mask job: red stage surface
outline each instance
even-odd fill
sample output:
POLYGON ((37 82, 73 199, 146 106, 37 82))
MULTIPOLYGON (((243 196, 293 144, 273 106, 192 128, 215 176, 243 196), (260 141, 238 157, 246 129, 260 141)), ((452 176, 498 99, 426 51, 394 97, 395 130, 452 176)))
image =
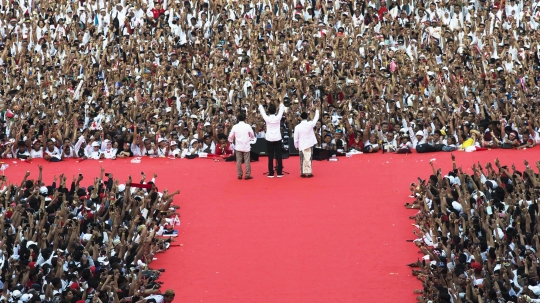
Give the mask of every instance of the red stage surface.
MULTIPOLYGON (((413 238, 410 216, 416 211, 404 209, 403 204, 410 200, 408 186, 419 177, 426 178, 431 172, 429 159, 436 159, 435 164, 443 168, 445 174, 452 168, 450 154, 441 152, 429 154, 396 155, 392 154, 356 155, 352 158, 340 158, 338 162, 314 162, 314 179, 299 178, 299 158, 294 156, 284 161, 285 170, 292 174, 280 179, 269 179, 262 175, 266 168, 266 158, 252 165, 254 179, 246 181, 236 179, 235 163, 215 162, 209 159, 181 160, 157 159, 143 159, 141 164, 133 164, 125 160, 48 163, 36 160, 31 164, 3 160, 9 167, 5 172, 11 182, 19 183, 26 169, 32 172, 31 178, 37 178, 37 164, 44 165, 44 181, 51 182, 53 175, 66 173, 70 182, 73 175, 85 174, 84 186, 88 186, 99 173, 100 165, 124 183, 129 174, 137 181, 142 170, 150 177, 153 172, 158 173, 157 184, 160 189, 182 190, 174 203, 181 206, 181 223, 178 241, 184 247, 173 247, 166 253, 158 255, 151 267, 168 269, 162 276, 163 288, 174 288, 177 294, 175 302, 295 302, 416 302, 412 290, 421 286, 411 274, 406 264, 420 257, 415 246, 405 241, 413 238)), ((531 162, 538 161, 539 149, 522 150, 497 150, 471 153, 455 152, 458 164, 468 171, 473 162, 493 161, 497 156, 503 164, 515 164, 521 170, 525 158, 531 162)))

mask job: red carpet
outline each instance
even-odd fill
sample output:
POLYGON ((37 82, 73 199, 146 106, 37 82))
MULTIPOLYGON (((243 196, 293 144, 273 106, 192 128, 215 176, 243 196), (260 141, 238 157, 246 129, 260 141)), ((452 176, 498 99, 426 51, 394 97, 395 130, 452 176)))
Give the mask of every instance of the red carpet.
MULTIPOLYGON (((162 276, 163 288, 174 288, 177 294, 175 302, 310 302, 416 302, 411 290, 421 287, 405 264, 415 260, 420 256, 413 244, 405 242, 413 237, 411 223, 407 218, 416 211, 404 209, 403 204, 409 200, 408 186, 419 177, 426 178, 431 171, 428 161, 436 157, 436 163, 446 174, 451 168, 450 153, 436 153, 419 155, 356 155, 352 159, 340 158, 338 162, 314 162, 314 179, 299 178, 299 158, 292 157, 284 161, 285 169, 292 174, 281 179, 269 179, 262 175, 266 166, 266 158, 252 165, 255 179, 247 181, 236 180, 235 163, 214 162, 206 159, 187 160, 143 159, 141 165, 122 160, 101 162, 93 161, 54 163, 44 163, 44 180, 51 181, 53 175, 65 172, 69 179, 81 171, 88 175, 82 183, 88 186, 99 172, 100 164, 124 182, 130 173, 136 181, 143 169, 149 176, 154 172, 158 173, 157 184, 160 189, 182 190, 175 203, 181 206, 181 219, 180 234, 177 240, 184 247, 174 247, 164 254, 159 254, 152 267, 157 268, 164 267, 168 269, 162 276)), ((456 152, 457 163, 467 169, 476 161, 493 161, 497 156, 504 165, 515 162, 519 170, 523 168, 522 160, 526 158, 532 163, 538 160, 538 149, 522 151, 498 150, 472 153, 456 152)), ((31 178, 37 178, 37 160, 30 164, 5 162, 11 166, 5 171, 11 182, 19 182, 27 169, 32 172, 31 178)))

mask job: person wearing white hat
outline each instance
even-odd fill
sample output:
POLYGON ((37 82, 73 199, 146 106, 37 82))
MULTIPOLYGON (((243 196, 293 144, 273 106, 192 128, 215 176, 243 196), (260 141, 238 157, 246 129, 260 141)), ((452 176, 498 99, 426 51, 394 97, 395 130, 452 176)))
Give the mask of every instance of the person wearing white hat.
POLYGON ((201 145, 198 139, 193 139, 190 141, 190 145, 188 154, 194 156, 194 155, 198 155, 201 151, 202 153, 201 146, 201 145))
POLYGON ((104 157, 103 153, 100 150, 100 144, 97 142, 94 141, 86 147, 86 154, 87 158, 92 159, 98 160, 99 159, 103 159, 104 157))
POLYGON ((414 132, 413 128, 409 125, 406 119, 405 120, 404 118, 402 123, 404 128, 407 128, 409 132, 412 145, 412 148, 416 149, 418 145, 425 144, 426 144, 428 135, 427 129, 421 130, 414 132))
POLYGON ((169 145, 168 156, 171 157, 179 157, 181 153, 181 151, 178 147, 178 145, 176 141, 170 141, 169 145))
POLYGON ((159 157, 163 157, 167 156, 169 151, 169 147, 166 139, 164 138, 159 138, 157 141, 157 150, 156 148, 157 156, 159 157))

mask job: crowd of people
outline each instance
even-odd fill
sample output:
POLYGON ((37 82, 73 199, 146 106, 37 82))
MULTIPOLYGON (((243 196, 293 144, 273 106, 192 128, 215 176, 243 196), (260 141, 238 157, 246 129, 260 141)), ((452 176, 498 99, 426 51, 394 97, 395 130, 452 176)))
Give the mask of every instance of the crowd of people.
POLYGON ((513 303, 540 302, 540 240, 539 235, 540 231, 538 201, 540 194, 540 160, 534 168, 525 160, 525 171, 518 171, 514 165, 510 167, 495 160, 494 165, 489 162, 484 165, 480 163, 472 165, 472 174, 465 173, 456 163, 453 155, 453 169, 447 173, 435 168, 431 161, 433 173, 428 178, 412 184, 410 188, 415 201, 404 205, 409 208, 418 209, 418 213, 410 217, 415 220, 415 243, 424 257, 410 264, 413 274, 422 281, 423 289, 416 290, 419 302, 489 303, 515 302, 513 303))
POLYGON ((242 111, 259 139, 265 136, 266 126, 257 107, 259 101, 266 107, 283 102, 286 108, 281 121, 282 132, 290 137, 303 112, 311 112, 315 103, 320 108, 321 118, 314 128, 319 147, 341 154, 349 152, 390 152, 474 150, 489 148, 529 148, 540 142, 538 102, 540 17, 535 0, 414 1, 394 0, 287 0, 283 1, 223 0, 214 1, 128 0, 34 1, 33 0, 0 1, 0 142, 0 155, 4 158, 43 158, 56 162, 66 158, 113 159, 135 156, 186 157, 208 154, 225 157, 233 154, 234 146, 227 142, 227 136, 242 111))
POLYGON ((155 174, 151 181, 145 181, 145 175, 134 183, 130 176, 125 185, 101 168, 101 174, 93 178, 86 178, 81 174, 70 179, 65 175, 55 176, 52 183, 47 184, 42 181, 42 167, 39 166, 39 176, 31 176, 28 171, 22 180, 12 181, 5 176, 0 179, 0 202, 1 206, 0 245, 0 301, 12 303, 99 303, 103 302, 172 303, 175 295, 174 290, 161 290, 160 274, 165 270, 149 268, 152 261, 174 244, 177 233, 174 229, 179 223, 176 206, 171 203, 179 191, 173 192, 158 189, 155 174))

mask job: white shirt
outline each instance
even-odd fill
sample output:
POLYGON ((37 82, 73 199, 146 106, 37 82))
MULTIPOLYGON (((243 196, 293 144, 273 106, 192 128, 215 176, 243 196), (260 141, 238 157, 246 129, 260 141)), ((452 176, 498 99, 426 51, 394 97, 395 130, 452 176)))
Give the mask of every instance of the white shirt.
POLYGON ((106 149, 108 148, 105 149, 100 152, 103 154, 104 154, 104 158, 107 159, 115 159, 116 157, 117 149, 115 148, 106 149))
POLYGON ((33 148, 30 150, 30 154, 33 159, 38 158, 43 158, 43 149, 41 146, 40 149, 37 151, 36 152, 33 148))
POLYGON ((228 139, 230 143, 235 143, 235 150, 243 152, 249 152, 251 148, 250 141, 255 138, 253 130, 251 126, 242 121, 241 120, 238 124, 234 125, 232 129, 228 139))
POLYGON ((313 129, 315 126, 319 116, 319 112, 317 109, 316 111, 314 119, 310 121, 304 120, 294 128, 294 144, 297 149, 301 151, 311 147, 318 143, 313 129))
POLYGON ((59 149, 55 146, 53 147, 53 151, 51 151, 47 148, 44 150, 46 154, 50 156, 59 159, 60 161, 62 157, 61 156, 59 149))
POLYGON ((279 110, 277 115, 269 115, 271 116, 266 115, 265 111, 262 105, 259 105, 259 110, 261 114, 267 125, 265 137, 267 141, 274 142, 279 141, 282 139, 280 126, 283 113, 285 108, 283 104, 279 104, 279 110))

